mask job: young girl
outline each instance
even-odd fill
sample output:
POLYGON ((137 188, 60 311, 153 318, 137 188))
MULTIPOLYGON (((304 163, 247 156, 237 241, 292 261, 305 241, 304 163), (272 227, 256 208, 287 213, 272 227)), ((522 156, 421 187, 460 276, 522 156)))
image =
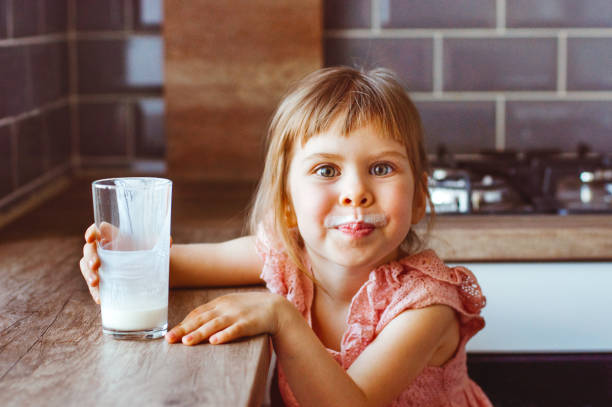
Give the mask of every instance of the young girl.
MULTIPOLYGON (((411 227, 424 217, 429 197, 427 186, 427 158, 423 146, 421 124, 416 108, 392 74, 382 69, 364 73, 348 68, 327 68, 307 76, 289 92, 279 106, 269 129, 266 163, 250 219, 251 235, 219 244, 174 245, 171 249, 170 274, 172 286, 196 286, 266 284, 270 293, 243 293, 224 296, 198 307, 166 335, 167 342, 194 345, 206 340, 216 345, 247 336, 269 332, 278 360, 279 389, 288 406, 490 406, 488 398, 467 376, 465 343, 485 325, 480 312, 486 301, 472 273, 463 267, 448 268, 432 250, 419 251, 421 243, 411 227)), ((95 300, 99 303, 95 241, 99 235, 93 224, 87 231, 81 269, 95 300)))

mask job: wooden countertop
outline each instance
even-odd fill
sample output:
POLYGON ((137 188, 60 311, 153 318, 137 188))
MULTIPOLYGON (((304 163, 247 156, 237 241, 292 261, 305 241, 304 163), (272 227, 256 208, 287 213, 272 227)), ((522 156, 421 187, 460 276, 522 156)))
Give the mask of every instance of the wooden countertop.
MULTIPOLYGON (((163 339, 144 341, 115 340, 102 334, 99 308, 92 300, 78 269, 77 262, 81 255, 82 237, 33 237, 28 239, 0 243, 0 373, 0 390, 4 406, 45 405, 205 405, 260 406, 264 396, 270 353, 268 335, 263 335, 229 344, 216 346, 205 344, 189 347, 179 344, 168 345, 163 339)), ((192 309, 220 295, 238 289, 172 289, 169 300, 169 325, 173 326, 182 320, 192 309)), ((263 286, 240 290, 264 290, 263 286)))
POLYGON ((607 260, 612 259, 612 215, 570 215, 566 216, 554 215, 469 215, 465 216, 437 216, 429 244, 444 259, 450 261, 560 261, 566 260, 581 261, 607 260))
MULTIPOLYGON (((162 339, 150 341, 119 341, 102 335, 99 308, 91 299, 78 267, 78 261, 82 255, 83 233, 93 218, 90 179, 70 182, 66 189, 27 214, 0 229, 0 355, 0 391, 3 405, 13 406, 36 405, 229 405, 233 406, 260 405, 264 395, 270 354, 268 336, 264 335, 230 344, 214 346, 206 343, 191 348, 180 344, 169 345, 162 339)), ((188 184, 175 187, 175 198, 173 202, 173 234, 175 241, 218 240, 232 236, 211 232, 231 223, 230 235, 241 232, 235 226, 242 210, 224 202, 246 202, 250 193, 249 187, 228 187, 211 184, 204 189, 207 193, 222 198, 200 203, 201 188, 188 184), (205 218, 195 219, 189 214, 205 213, 205 218)), ((265 288, 245 288, 170 290, 168 325, 175 326, 193 309, 215 297, 231 291, 265 288)))

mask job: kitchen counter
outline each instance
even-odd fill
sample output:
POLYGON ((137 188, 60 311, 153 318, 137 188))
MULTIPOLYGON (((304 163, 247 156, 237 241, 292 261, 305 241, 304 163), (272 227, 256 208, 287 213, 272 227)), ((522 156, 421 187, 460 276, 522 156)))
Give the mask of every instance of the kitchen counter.
POLYGON ((429 245, 436 250, 442 258, 448 261, 562 261, 568 260, 579 261, 591 261, 612 259, 612 215, 464 215, 437 216, 429 245))
MULTIPOLYGON (((83 233, 92 216, 88 181, 75 183, 58 196, 0 230, 0 362, 0 390, 4 406, 45 405, 203 405, 259 406, 263 400, 270 357, 269 338, 263 335, 224 345, 203 344, 192 347, 177 344, 169 345, 162 339, 147 341, 132 341, 116 340, 102 334, 99 306, 93 302, 78 267, 78 261, 82 255, 83 233)), ((194 308, 220 295, 241 290, 265 290, 262 287, 207 289, 171 289, 169 300, 169 326, 175 326, 194 308)), ((186 223, 180 213, 193 204, 190 193, 183 193, 184 199, 176 199, 174 222, 177 230, 194 230, 193 235, 177 236, 179 241, 198 235, 203 223, 214 226, 215 222, 197 221, 186 223)), ((232 217, 226 206, 211 204, 207 213, 218 221, 232 217)), ((241 188, 232 192, 231 188, 224 192, 229 198, 236 199, 242 196, 241 188)), ((211 185, 209 191, 216 191, 211 185)))
MULTIPOLYGON (((45 405, 206 405, 259 406, 263 400, 270 355, 268 335, 262 335, 230 344, 215 346, 206 344, 190 347, 179 344, 168 345, 163 339, 144 341, 115 340, 102 334, 99 308, 92 300, 78 270, 77 262, 81 254, 82 237, 34 237, 29 239, 0 243, 0 390, 4 406, 45 405)), ((239 289, 174 289, 169 292, 169 324, 173 326, 182 320, 192 309, 220 295, 239 289)), ((239 290, 264 290, 262 286, 239 290)))

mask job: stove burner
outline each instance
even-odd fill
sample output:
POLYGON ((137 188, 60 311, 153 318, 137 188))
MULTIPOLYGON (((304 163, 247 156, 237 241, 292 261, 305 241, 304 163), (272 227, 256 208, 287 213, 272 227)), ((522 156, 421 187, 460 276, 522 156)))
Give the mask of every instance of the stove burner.
POLYGON ((574 153, 564 153, 557 149, 537 149, 524 151, 508 150, 482 150, 476 155, 459 159, 453 156, 444 145, 438 146, 429 183, 430 190, 435 209, 440 213, 514 214, 543 213, 559 214, 580 213, 612 213, 612 155, 593 154, 588 145, 583 143, 578 145, 574 153))

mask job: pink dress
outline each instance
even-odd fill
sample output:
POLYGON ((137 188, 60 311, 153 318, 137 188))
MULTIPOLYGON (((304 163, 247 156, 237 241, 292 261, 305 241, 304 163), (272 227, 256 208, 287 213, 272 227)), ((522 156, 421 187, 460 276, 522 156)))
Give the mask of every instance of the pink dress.
MULTIPOLYGON (((393 318, 405 310, 425 307, 435 304, 445 304, 456 310, 460 320, 460 330, 461 340, 455 356, 440 367, 429 366, 392 402, 390 406, 425 406, 429 407, 444 406, 488 406, 492 405, 480 387, 468 377, 467 370, 465 344, 473 335, 484 327, 484 320, 479 314, 485 303, 485 299, 473 274, 464 267, 447 267, 432 249, 421 252, 381 266, 371 271, 369 278, 353 297, 347 318, 348 328, 342 338, 340 353, 328 348, 332 357, 346 370, 361 353, 393 318)), ((312 327, 311 308, 313 300, 313 283, 293 265, 281 245, 260 227, 257 236, 257 250, 264 263, 261 276, 270 291, 284 296, 294 304, 312 327)), ((279 365, 278 372, 279 389, 286 406, 299 406, 279 365)))

